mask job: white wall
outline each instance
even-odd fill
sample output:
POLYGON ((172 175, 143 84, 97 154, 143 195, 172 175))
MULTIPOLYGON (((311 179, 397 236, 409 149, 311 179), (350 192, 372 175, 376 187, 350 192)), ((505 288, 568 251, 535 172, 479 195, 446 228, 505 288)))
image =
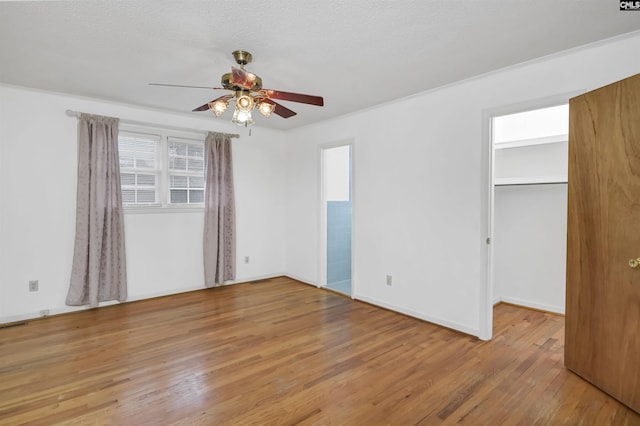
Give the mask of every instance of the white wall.
POLYGON ((564 104, 551 107, 548 107, 495 117, 492 130, 495 144, 525 139, 529 139, 568 134, 568 124, 569 108, 568 104, 564 104))
MULTIPOLYGON (((4 190, 4 186, 0 180, 0 278, 4 269, 4 252, 2 248, 2 243, 4 236, 5 229, 3 207, 5 197, 4 190)), ((2 118, 5 114, 6 105, 2 101, 0 96, 0 179, 4 177, 3 171, 4 167, 3 152, 4 126, 2 118)), ((0 279, 0 300, 3 300, 3 288, 2 279, 0 279)), ((4 317, 3 303, 0 301, 0 318, 4 317)))
POLYGON ((333 148, 324 149, 323 167, 324 165, 324 177, 325 199, 328 201, 350 201, 350 146, 346 145, 333 148))
POLYGON ((553 312, 564 313, 565 307, 567 205, 567 184, 562 184, 541 185, 498 186, 495 190, 494 215, 494 301, 498 300, 553 312))
MULTIPOLYGON (((284 194, 285 174, 283 168, 285 149, 283 132, 256 127, 249 138, 246 130, 206 115, 196 117, 12 87, 0 85, 0 323, 38 316, 41 309, 50 309, 52 314, 77 309, 65 306, 73 249, 75 223, 77 120, 64 115, 66 109, 119 117, 125 119, 194 129, 240 133, 242 138, 233 140, 237 219, 237 281, 282 274, 284 270, 284 227, 285 205, 284 194), (40 286, 39 292, 28 292, 28 281, 38 279, 40 286), (250 256, 250 264, 243 264, 244 256, 250 256)), ((130 300, 203 288, 202 243, 203 212, 190 213, 127 213, 124 217, 130 300)))
POLYGON ((560 142, 558 143, 526 146, 502 149, 495 150, 494 167, 495 178, 500 179, 509 178, 509 179, 530 177, 528 178, 556 178, 563 177, 565 181, 567 176, 568 154, 568 142, 560 142))
MULTIPOLYGON (((541 185, 496 186, 494 194, 493 247, 493 303, 503 301, 564 314, 565 299, 566 265, 567 185, 554 183, 541 185)), ((494 155, 494 184, 509 177, 509 182, 520 181, 535 177, 537 182, 566 182, 568 174, 568 146, 567 141, 499 149, 499 141, 522 141, 568 134, 568 104, 499 117, 493 119, 494 155)))
POLYGON ((640 72, 640 55, 633 54, 640 42, 639 34, 546 58, 435 90, 393 103, 289 132, 287 148, 287 270, 289 274, 312 284, 319 284, 320 197, 319 192, 319 144, 354 138, 354 281, 355 297, 486 338, 491 334, 487 317, 491 291, 487 286, 487 251, 485 240, 488 234, 488 212, 490 139, 488 133, 487 112, 511 105, 573 92, 590 90, 640 72), (393 274, 393 287, 385 286, 385 274, 393 274))

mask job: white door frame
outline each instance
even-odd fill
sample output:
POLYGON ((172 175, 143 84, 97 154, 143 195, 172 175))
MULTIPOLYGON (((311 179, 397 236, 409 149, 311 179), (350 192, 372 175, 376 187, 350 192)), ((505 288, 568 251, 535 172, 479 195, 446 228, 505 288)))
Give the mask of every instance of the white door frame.
POLYGON ((320 232, 319 239, 319 256, 318 287, 327 287, 327 271, 326 236, 327 232, 326 201, 324 178, 324 150, 345 146, 351 146, 351 155, 350 164, 351 168, 350 183, 350 199, 352 208, 351 221, 351 292, 350 296, 354 298, 356 286, 355 271, 354 272, 355 232, 355 183, 355 139, 345 139, 318 145, 320 184, 320 224, 319 228, 320 232))
POLYGON ((494 159, 492 122, 494 117, 512 114, 550 107, 568 103, 569 99, 586 92, 586 90, 569 92, 553 96, 484 110, 482 114, 482 163, 481 167, 482 175, 481 179, 482 191, 481 221, 485 224, 485 230, 486 240, 481 241, 482 265, 483 282, 481 286, 480 299, 479 338, 483 340, 491 340, 493 332, 493 290, 494 286, 493 279, 493 267, 494 263, 493 252, 494 208, 494 159))

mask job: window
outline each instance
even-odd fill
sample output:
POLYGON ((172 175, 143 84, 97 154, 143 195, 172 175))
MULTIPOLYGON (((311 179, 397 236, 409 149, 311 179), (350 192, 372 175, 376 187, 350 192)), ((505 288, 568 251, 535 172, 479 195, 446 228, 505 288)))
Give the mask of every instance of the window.
POLYGON ((158 180, 160 174, 158 156, 160 141, 160 136, 154 135, 127 133, 119 132, 119 148, 121 179, 122 199, 124 205, 137 204, 158 204, 158 180))
POLYGON ((169 138, 168 144, 170 203, 191 204, 204 202, 204 147, 202 143, 195 143, 187 140, 174 138, 169 138))
POLYGON ((148 206, 154 208, 179 207, 203 207, 205 182, 204 171, 204 140, 200 140, 164 134, 160 132, 155 134, 132 131, 119 131, 119 150, 123 206, 131 208, 148 206))

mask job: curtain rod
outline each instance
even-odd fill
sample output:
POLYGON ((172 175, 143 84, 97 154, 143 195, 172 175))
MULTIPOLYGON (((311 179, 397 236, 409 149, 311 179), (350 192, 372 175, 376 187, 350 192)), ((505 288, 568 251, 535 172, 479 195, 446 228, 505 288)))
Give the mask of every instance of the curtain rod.
MULTIPOLYGON (((167 125, 151 123, 140 121, 131 120, 123 119, 118 120, 124 124, 152 127, 159 127, 172 130, 187 131, 193 133, 204 133, 205 135, 209 131, 203 130, 196 130, 184 127, 167 125)), ((67 116, 79 118, 81 114, 81 112, 76 111, 68 109, 65 112, 67 116)), ((233 138, 238 138, 241 136, 238 134, 227 134, 233 138)))

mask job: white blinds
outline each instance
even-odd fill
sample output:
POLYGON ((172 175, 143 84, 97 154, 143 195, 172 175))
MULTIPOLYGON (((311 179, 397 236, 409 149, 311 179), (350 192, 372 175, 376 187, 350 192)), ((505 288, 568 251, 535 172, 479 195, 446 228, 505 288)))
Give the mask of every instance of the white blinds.
POLYGON ((123 204, 128 205, 143 204, 154 204, 158 203, 159 158, 160 136, 156 135, 137 133, 120 132, 118 137, 121 175, 121 183, 123 204))
POLYGON ((168 152, 169 198, 170 204, 200 204, 204 202, 204 146, 202 142, 193 140, 170 137, 168 139, 168 152))

